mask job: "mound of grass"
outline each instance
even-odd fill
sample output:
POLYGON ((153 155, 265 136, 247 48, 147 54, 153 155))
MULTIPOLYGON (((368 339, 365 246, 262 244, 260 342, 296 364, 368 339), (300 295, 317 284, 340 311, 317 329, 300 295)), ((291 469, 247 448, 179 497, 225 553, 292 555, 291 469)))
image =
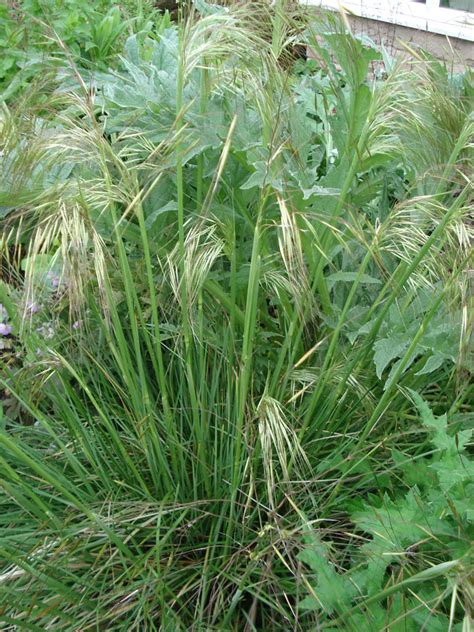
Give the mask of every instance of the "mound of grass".
POLYGON ((469 277, 472 231, 472 86, 468 75, 453 78, 438 62, 422 57, 408 70, 330 17, 285 13, 282 4, 221 7, 198 2, 197 13, 176 24, 153 13, 152 26, 119 33, 98 61, 57 38, 57 52, 42 59, 43 77, 32 88, 21 88, 2 110, 0 208, 3 229, 0 327, 4 399, 0 426, 0 618, 6 629, 57 630, 372 630, 469 629, 471 612, 472 466, 468 456, 470 435, 469 277), (309 43, 318 58, 289 68, 280 61, 293 46, 309 43))

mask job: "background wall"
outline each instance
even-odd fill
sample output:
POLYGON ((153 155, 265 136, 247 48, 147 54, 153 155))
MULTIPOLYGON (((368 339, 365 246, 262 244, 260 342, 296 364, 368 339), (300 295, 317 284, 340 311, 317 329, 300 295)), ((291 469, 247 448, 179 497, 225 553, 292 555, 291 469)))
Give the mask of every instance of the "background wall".
POLYGON ((383 42, 388 51, 392 53, 401 53, 409 55, 401 42, 403 41, 414 47, 421 47, 437 57, 449 61, 453 61, 456 70, 461 70, 467 66, 474 68, 474 44, 470 41, 458 39, 449 39, 445 36, 369 19, 350 16, 349 19, 354 33, 367 35, 377 43, 383 42))

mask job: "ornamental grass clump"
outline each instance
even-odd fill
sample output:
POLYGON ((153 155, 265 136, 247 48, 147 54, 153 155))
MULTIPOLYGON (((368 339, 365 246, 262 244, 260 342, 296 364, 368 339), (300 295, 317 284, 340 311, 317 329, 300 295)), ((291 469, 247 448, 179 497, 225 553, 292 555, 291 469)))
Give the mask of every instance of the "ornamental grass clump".
POLYGON ((187 20, 171 25, 168 17, 156 18, 156 32, 132 32, 107 66, 94 67, 72 52, 58 61, 36 98, 50 92, 48 104, 35 102, 35 87, 3 110, 0 199, 4 230, 0 298, 18 351, 14 361, 4 362, 0 381, 17 410, 0 417, 0 619, 8 629, 215 630, 407 629, 457 629, 470 623, 469 563, 472 522, 468 416, 472 394, 465 342, 470 329, 468 279, 472 233, 472 90, 467 78, 452 78, 440 65, 423 58, 409 70, 329 18, 299 14, 297 23, 264 3, 223 7, 200 2, 187 20), (310 44, 317 58, 289 69, 278 60, 294 44, 310 44), (51 338, 37 330, 43 322, 54 323, 51 338), (384 64, 385 76, 375 79, 371 66, 384 64), (435 119, 434 103, 450 116, 435 119))

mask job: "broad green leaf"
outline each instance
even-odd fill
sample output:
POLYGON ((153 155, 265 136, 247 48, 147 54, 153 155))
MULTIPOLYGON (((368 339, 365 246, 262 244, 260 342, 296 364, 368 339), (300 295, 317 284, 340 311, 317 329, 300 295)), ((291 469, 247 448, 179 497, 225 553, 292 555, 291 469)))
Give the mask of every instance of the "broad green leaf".
POLYGON ((407 340, 406 336, 399 334, 399 335, 379 340, 374 345, 374 361, 376 368, 376 373, 379 378, 380 379, 385 368, 395 359, 401 356, 409 346, 409 340, 407 340))
POLYGON ((367 274, 358 275, 358 273, 354 272, 338 271, 327 276, 326 280, 331 288, 335 283, 340 282, 354 282, 359 276, 359 280, 361 284, 375 285, 380 285, 381 281, 378 279, 367 274))
POLYGON ((277 191, 283 191, 283 186, 281 178, 273 175, 271 167, 269 169, 268 162, 260 161, 254 164, 255 171, 253 172, 241 186, 242 191, 255 187, 262 188, 263 186, 270 185, 277 191))
POLYGON ((428 374, 436 370, 442 366, 445 363, 446 359, 443 355, 434 354, 428 358, 423 368, 419 370, 416 374, 418 376, 428 374))
POLYGON ((305 598, 300 604, 301 608, 312 610, 322 610, 330 614, 335 612, 342 611, 350 606, 351 600, 357 594, 357 589, 347 576, 343 573, 338 573, 333 564, 326 559, 319 550, 306 549, 299 554, 299 559, 305 563, 316 573, 317 579, 317 583, 313 588, 315 594, 305 598))

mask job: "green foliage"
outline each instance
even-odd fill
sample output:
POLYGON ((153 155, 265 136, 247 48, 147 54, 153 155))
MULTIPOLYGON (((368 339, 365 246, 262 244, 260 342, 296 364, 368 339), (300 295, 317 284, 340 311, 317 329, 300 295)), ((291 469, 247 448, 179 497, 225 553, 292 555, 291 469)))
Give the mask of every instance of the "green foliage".
MULTIPOLYGON (((395 360, 387 377, 386 386, 390 383, 391 377, 397 370, 404 355, 420 326, 427 308, 435 299, 436 291, 426 291, 417 293, 416 299, 405 308, 402 314, 399 309, 392 309, 388 315, 379 339, 374 343, 374 360, 377 375, 380 379, 386 368, 395 360), (386 337, 382 336, 386 331, 386 337)), ((455 362, 456 356, 457 342, 459 338, 460 324, 453 315, 440 310, 431 321, 429 330, 419 343, 417 343, 404 367, 405 372, 418 360, 418 366, 422 365, 415 374, 420 375, 430 373, 450 362, 455 362), (419 362, 419 358, 426 358, 425 362, 419 362)))
POLYGON ((0 7, 0 18, 2 25, 2 30, 0 33, 0 49, 1 53, 0 70, 0 81, 4 82, 11 79, 17 69, 17 63, 21 58, 21 54, 18 48, 22 38, 22 34, 21 29, 15 21, 10 17, 7 5, 3 4, 0 7))
POLYGON ((425 59, 413 69, 403 68, 367 40, 353 37, 337 20, 281 12, 282 3, 224 7, 202 2, 180 23, 135 4, 50 2, 24 2, 21 12, 32 37, 18 49, 39 54, 5 78, 7 102, 0 121, 1 319, 3 404, 0 419, 0 620, 8 626, 55 629, 169 630, 404 629, 454 629, 469 618, 472 467, 468 458, 469 368, 464 351, 469 329, 466 272, 470 254, 472 200, 468 174, 473 124, 467 105, 468 79, 457 82, 425 59), (288 72, 289 50, 304 38, 318 58, 288 72), (433 156, 419 138, 424 132, 433 140, 433 156), (26 88, 28 72, 42 76, 26 88))
POLYGON ((0 49, 2 53, 2 60, 0 64, 0 94, 4 100, 10 100, 18 96, 19 92, 30 82, 38 80, 37 73, 39 68, 57 67, 63 63, 65 53, 79 65, 102 67, 114 62, 127 32, 150 32, 154 27, 154 22, 157 12, 150 6, 143 6, 141 12, 135 7, 124 7, 122 3, 116 3, 109 0, 100 0, 92 3, 85 0, 26 0, 18 6, 14 3, 0 5, 0 19, 2 23, 2 30, 0 36, 0 49))
POLYGON ((352 502, 350 519, 359 533, 370 537, 359 549, 349 545, 350 566, 346 559, 341 569, 330 557, 345 558, 325 545, 325 553, 321 555, 321 545, 313 545, 300 554, 300 559, 307 564, 316 575, 316 582, 307 598, 300 604, 304 608, 322 610, 328 615, 336 614, 338 622, 351 630, 369 620, 376 630, 383 626, 416 630, 421 625, 436 629, 462 629, 461 619, 468 624, 470 603, 469 575, 472 569, 472 539, 474 532, 474 515, 468 499, 472 497, 474 474, 473 462, 468 456, 466 448, 472 437, 472 429, 453 434, 449 432, 446 414, 436 417, 427 404, 415 391, 410 392, 420 413, 422 426, 428 435, 428 443, 435 449, 415 456, 393 450, 392 457, 398 477, 396 490, 385 491, 380 486, 379 497, 352 502), (400 491, 405 485, 408 491, 400 491))

